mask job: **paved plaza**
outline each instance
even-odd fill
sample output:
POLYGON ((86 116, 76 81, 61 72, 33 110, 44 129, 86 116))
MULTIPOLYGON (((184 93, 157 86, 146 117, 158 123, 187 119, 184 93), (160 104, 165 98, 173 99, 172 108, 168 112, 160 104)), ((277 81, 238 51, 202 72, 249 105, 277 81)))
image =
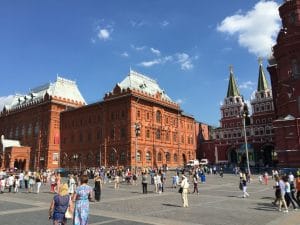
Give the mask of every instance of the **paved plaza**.
MULTIPOLYGON (((124 225, 160 224, 181 225, 187 224, 214 225, 300 225, 300 211, 294 211, 290 207, 290 212, 286 214, 280 212, 272 204, 274 193, 272 187, 273 184, 272 179, 269 185, 258 184, 257 178, 247 187, 251 198, 241 198, 241 192, 238 188, 239 177, 225 174, 224 179, 216 175, 208 175, 206 184, 199 184, 199 195, 195 194, 189 194, 189 208, 183 208, 180 195, 177 190, 171 188, 171 179, 167 179, 167 186, 165 192, 161 194, 153 193, 154 185, 148 185, 149 194, 142 194, 142 188, 140 183, 136 186, 125 184, 121 184, 120 189, 116 190, 113 189, 113 183, 106 184, 103 189, 101 202, 91 204, 89 225, 113 224, 124 225)), ((53 224, 48 219, 48 210, 53 194, 49 193, 49 185, 42 186, 40 194, 24 193, 22 189, 20 193, 7 193, 0 195, 0 225, 48 225, 53 224)), ((169 172, 169 177, 174 173, 169 172)))

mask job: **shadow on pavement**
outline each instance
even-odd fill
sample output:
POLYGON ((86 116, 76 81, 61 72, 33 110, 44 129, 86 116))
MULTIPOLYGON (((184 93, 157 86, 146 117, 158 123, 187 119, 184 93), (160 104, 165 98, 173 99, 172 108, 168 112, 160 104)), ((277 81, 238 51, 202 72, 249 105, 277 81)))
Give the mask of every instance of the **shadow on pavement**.
POLYGON ((278 211, 276 206, 275 206, 270 203, 257 203, 258 207, 252 208, 256 210, 269 211, 278 211))
POLYGON ((176 204, 163 203, 162 205, 166 206, 177 207, 181 207, 183 206, 175 205, 176 204))

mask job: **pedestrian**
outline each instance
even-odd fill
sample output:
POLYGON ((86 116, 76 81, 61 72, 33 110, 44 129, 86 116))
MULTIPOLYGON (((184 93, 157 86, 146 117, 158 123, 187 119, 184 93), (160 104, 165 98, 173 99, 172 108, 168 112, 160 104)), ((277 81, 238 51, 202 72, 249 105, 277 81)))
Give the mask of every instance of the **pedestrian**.
POLYGON ((178 175, 176 173, 172 178, 172 188, 176 188, 177 186, 177 179, 178 175))
POLYGON ((19 175, 20 188, 22 189, 23 188, 24 176, 24 174, 22 170, 19 175))
POLYGON ((274 184, 273 188, 275 191, 275 201, 271 203, 276 206, 277 201, 279 202, 281 197, 281 193, 279 184, 279 180, 280 180, 278 176, 276 175, 274 175, 275 182, 275 186, 274 184))
POLYGON ((9 188, 9 192, 11 192, 14 184, 14 176, 11 174, 7 179, 8 186, 9 188))
POLYGON ((261 173, 258 177, 258 180, 261 185, 263 181, 261 173))
POLYGON ((95 196, 95 200, 99 202, 101 198, 102 183, 103 183, 101 176, 97 175, 94 180, 95 185, 94 188, 95 196))
POLYGON ((68 185, 66 184, 62 184, 59 189, 59 193, 54 196, 49 209, 49 219, 52 219, 53 221, 53 225, 65 225, 67 221, 66 217, 65 219, 65 214, 69 206, 70 206, 71 210, 73 207, 72 203, 71 198, 68 193, 68 185))
POLYGON ((158 182, 158 175, 156 172, 154 176, 154 181, 155 193, 158 193, 159 189, 158 182))
POLYGON ((68 185, 69 187, 69 193, 71 196, 74 192, 76 187, 76 182, 72 173, 69 177, 68 185))
POLYGON ((296 209, 297 211, 296 205, 292 197, 291 192, 291 187, 287 177, 284 177, 285 187, 285 195, 287 206, 288 208, 291 202, 292 204, 292 205, 295 211, 296 209))
POLYGON ((31 175, 29 176, 29 180, 28 184, 29 182, 29 187, 28 191, 29 193, 33 192, 34 186, 34 184, 35 180, 34 182, 34 177, 35 176, 31 175))
POLYGON ((282 211, 282 205, 284 206, 285 210, 282 212, 286 213, 288 212, 287 203, 286 205, 285 196, 286 191, 285 182, 283 180, 282 176, 279 181, 280 190, 281 196, 280 194, 279 207, 279 211, 282 211))
POLYGON ((197 196, 199 194, 198 189, 198 177, 196 173, 195 173, 193 177, 194 190, 193 193, 197 192, 197 196))
POLYGON ((19 176, 15 176, 14 185, 14 192, 17 193, 19 192, 20 183, 19 176))
POLYGON ((188 198, 187 196, 188 192, 189 184, 187 180, 187 177, 183 175, 182 174, 182 178, 181 185, 180 185, 182 189, 182 191, 181 195, 183 203, 183 207, 187 207, 189 206, 188 203, 188 198))
POLYGON ((158 193, 161 194, 162 192, 162 188, 161 175, 159 174, 157 174, 157 181, 158 193))
POLYGON ((88 224, 89 212, 89 201, 93 201, 94 198, 93 193, 93 189, 87 184, 88 182, 88 176, 83 174, 80 178, 80 184, 81 184, 76 190, 72 198, 73 201, 75 201, 74 216, 73 225, 86 225, 88 224))
POLYGON ((28 193, 29 179, 29 175, 27 171, 26 170, 24 177, 24 183, 25 189, 28 193))
POLYGON ((36 186, 36 193, 38 194, 40 192, 40 188, 42 183, 42 178, 40 173, 37 173, 36 176, 35 180, 36 186))
POLYGON ((147 175, 144 171, 142 174, 142 184, 143 194, 147 194, 147 186, 148 182, 147 179, 147 175))
POLYGON ((296 184, 296 188, 297 192, 296 198, 299 203, 300 201, 300 175, 297 175, 296 182, 295 180, 296 184))
POLYGON ((223 167, 220 167, 220 172, 219 170, 220 177, 224 178, 223 177, 223 174, 224 170, 223 172, 223 167))
POLYGON ((50 192, 53 193, 55 192, 55 185, 56 187, 55 178, 55 174, 51 174, 50 179, 50 192))
POLYGON ((119 189, 120 181, 120 176, 119 172, 117 172, 114 179, 114 187, 115 189, 119 189))
POLYGON ((294 179, 291 181, 289 180, 290 185, 291 193, 292 200, 296 203, 297 203, 298 207, 300 207, 300 203, 297 199, 295 195, 296 193, 295 181, 294 179))
POLYGON ((242 183, 243 198, 249 197, 250 196, 248 192, 247 191, 247 180, 246 175, 247 174, 243 173, 241 184, 242 183))
POLYGON ((135 185, 137 185, 137 175, 138 174, 134 173, 132 178, 133 180, 132 184, 135 185))
POLYGON ((265 185, 268 185, 268 179, 269 179, 267 171, 265 171, 264 176, 264 181, 265 185))

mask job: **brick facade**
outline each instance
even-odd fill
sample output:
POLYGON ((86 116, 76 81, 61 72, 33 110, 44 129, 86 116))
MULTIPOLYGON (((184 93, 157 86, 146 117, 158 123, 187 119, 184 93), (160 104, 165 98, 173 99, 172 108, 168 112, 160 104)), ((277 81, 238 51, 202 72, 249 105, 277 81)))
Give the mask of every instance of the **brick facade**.
MULTIPOLYGON (((27 100, 22 103, 19 101, 15 107, 6 109, 6 106, 0 115, 0 134, 5 136, 5 138, 19 140, 23 146, 30 146, 30 157, 25 161, 29 162, 29 168, 32 170, 43 169, 47 168, 52 169, 59 167, 60 147, 60 113, 66 109, 78 107, 83 105, 83 102, 80 102, 56 96, 50 96, 47 92, 37 99, 33 98, 27 100)), ((64 82, 67 80, 59 80, 59 82, 64 82)))
POLYGON ((196 123, 193 117, 184 114, 177 104, 162 99, 160 94, 150 95, 142 91, 130 89, 122 90, 117 85, 111 93, 105 95, 103 101, 69 111, 63 112, 61 117, 62 127, 61 132, 62 142, 61 147, 62 163, 65 167, 74 169, 76 168, 104 166, 143 167, 159 167, 166 165, 173 168, 184 165, 187 160, 196 158, 196 123), (137 122, 140 127, 140 134, 137 138, 135 128, 137 122))
POLYGON ((268 70, 271 76, 272 88, 273 92, 276 118, 273 123, 275 130, 275 135, 276 151, 278 155, 279 164, 282 166, 300 166, 300 42, 299 44, 300 36, 300 16, 299 12, 300 8, 300 0, 293 0, 291 1, 286 1, 279 7, 279 11, 282 22, 282 27, 278 35, 276 44, 273 48, 273 55, 274 57, 269 60, 268 70))

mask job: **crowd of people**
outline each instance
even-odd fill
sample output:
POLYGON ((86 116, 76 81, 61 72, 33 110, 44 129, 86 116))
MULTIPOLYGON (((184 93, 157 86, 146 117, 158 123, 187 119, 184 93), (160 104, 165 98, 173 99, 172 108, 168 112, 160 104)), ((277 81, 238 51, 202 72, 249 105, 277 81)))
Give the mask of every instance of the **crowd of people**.
MULTIPOLYGON (((143 195, 149 192, 149 183, 153 188, 151 192, 159 194, 163 193, 167 184, 167 172, 171 173, 170 180, 171 188, 178 188, 178 192, 181 193, 182 203, 182 207, 188 207, 188 193, 199 195, 198 183, 205 184, 207 175, 213 176, 219 174, 223 179, 223 168, 211 167, 199 167, 189 168, 185 170, 178 169, 173 172, 169 172, 163 168, 156 168, 152 169, 148 168, 134 170, 119 168, 101 168, 87 169, 79 173, 69 174, 67 179, 61 177, 60 173, 53 171, 26 172, 20 171, 16 173, 0 171, 0 192, 18 193, 21 188, 28 193, 39 193, 41 185, 49 185, 49 192, 55 194, 51 202, 49 213, 49 219, 52 219, 54 225, 65 224, 68 219, 72 219, 74 225, 82 225, 87 224, 89 211, 89 201, 100 202, 103 185, 111 183, 116 191, 120 188, 120 183, 137 186, 140 182, 143 195), (89 181, 93 180, 92 185, 89 185, 89 181), (194 186, 191 192, 190 184, 194 186), (67 212, 73 216, 67 216, 67 212)), ((288 207, 292 206, 296 211, 300 206, 300 170, 295 178, 292 172, 287 175, 279 174, 277 170, 272 170, 272 177, 266 172, 258 176, 258 183, 268 185, 271 178, 275 181, 274 188, 275 200, 271 203, 277 207, 279 211, 288 212, 288 207)), ((247 191, 247 186, 251 181, 250 173, 240 170, 233 172, 239 176, 239 187, 242 192, 242 198, 251 197, 247 191)))

